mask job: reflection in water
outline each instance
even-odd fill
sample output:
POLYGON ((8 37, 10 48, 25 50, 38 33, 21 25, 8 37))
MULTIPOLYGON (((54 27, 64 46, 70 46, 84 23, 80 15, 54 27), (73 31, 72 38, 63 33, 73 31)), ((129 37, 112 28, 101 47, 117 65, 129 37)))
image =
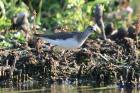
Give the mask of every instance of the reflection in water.
POLYGON ((59 84, 51 84, 50 86, 46 86, 38 88, 37 87, 33 88, 22 88, 24 87, 20 88, 22 87, 16 89, 14 88, 2 88, 0 89, 0 93, 16 93, 14 92, 19 93, 17 92, 24 93, 140 93, 140 90, 136 89, 131 89, 133 88, 128 89, 120 88, 104 87, 98 88, 94 88, 91 86, 76 86, 65 84, 57 85, 59 84))

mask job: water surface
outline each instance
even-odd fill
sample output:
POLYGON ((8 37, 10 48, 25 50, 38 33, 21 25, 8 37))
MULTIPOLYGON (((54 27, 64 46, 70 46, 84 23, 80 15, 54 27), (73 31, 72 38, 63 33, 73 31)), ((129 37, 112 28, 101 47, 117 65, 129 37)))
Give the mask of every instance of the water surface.
POLYGON ((65 84, 57 85, 59 84, 53 84, 49 86, 46 86, 38 88, 32 88, 26 87, 22 88, 24 87, 18 88, 1 88, 0 93, 140 93, 140 90, 138 89, 131 89, 133 90, 129 89, 125 89, 121 88, 122 89, 112 86, 105 87, 95 88, 91 86, 77 86, 65 84))

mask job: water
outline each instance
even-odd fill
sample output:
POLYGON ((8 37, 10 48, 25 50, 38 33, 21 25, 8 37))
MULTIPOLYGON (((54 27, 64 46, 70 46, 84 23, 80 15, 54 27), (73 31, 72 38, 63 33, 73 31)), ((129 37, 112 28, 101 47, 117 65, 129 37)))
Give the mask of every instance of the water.
POLYGON ((27 87, 29 88, 26 87, 22 88, 24 87, 16 88, 2 88, 0 89, 0 93, 140 93, 140 90, 136 89, 130 90, 132 89, 126 89, 128 90, 124 89, 120 89, 116 87, 112 86, 105 87, 95 88, 91 87, 93 86, 77 86, 65 84, 57 85, 59 84, 51 84, 53 85, 37 88, 31 88, 27 87))

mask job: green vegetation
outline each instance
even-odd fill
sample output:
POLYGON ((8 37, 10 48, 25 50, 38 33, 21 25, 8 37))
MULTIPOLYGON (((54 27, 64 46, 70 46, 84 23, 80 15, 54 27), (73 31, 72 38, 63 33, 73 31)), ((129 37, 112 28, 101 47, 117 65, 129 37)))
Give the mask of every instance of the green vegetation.
MULTIPOLYGON (((90 25, 94 24, 93 17, 93 9, 94 9, 96 4, 103 4, 104 6, 108 6, 110 0, 102 0, 92 1, 87 2, 83 0, 47 0, 49 1, 42 0, 38 0, 36 1, 32 0, 28 0, 24 2, 21 0, 3 0, 1 1, 0 2, 0 10, 1 8, 0 15, 1 13, 0 22, 0 32, 5 32, 5 29, 9 30, 8 31, 4 40, 2 41, 0 41, 0 47, 11 47, 12 45, 11 41, 7 39, 9 39, 14 40, 15 38, 18 42, 22 42, 26 41, 24 35, 21 35, 17 37, 15 37, 15 33, 12 33, 11 29, 10 31, 9 29, 12 23, 11 24, 11 19, 16 15, 22 12, 25 12, 30 13, 30 16, 34 10, 37 12, 37 15, 35 19, 36 24, 38 24, 47 27, 49 31, 51 31, 59 27, 62 28, 66 29, 68 31, 81 31, 86 28, 89 24, 90 25), (36 7, 36 5, 39 5, 39 7, 36 7), (8 33, 8 37, 7 35, 8 33)), ((22 34, 21 32, 18 33, 22 34)), ((29 18, 30 20, 32 19, 30 18, 29 18)), ((95 37, 95 36, 96 35, 92 36, 95 37)), ((16 30, 15 32, 17 32, 16 30)))
POLYGON ((33 0, 29 0, 28 3, 24 4, 22 0, 2 0, 1 2, 0 0, 1 16, 0 20, 2 20, 2 23, 0 23, 0 29, 4 28, 4 24, 6 26, 10 26, 6 24, 10 24, 9 20, 18 13, 23 12, 30 12, 34 10, 38 11, 37 12, 36 22, 39 24, 46 24, 50 29, 56 26, 67 27, 70 31, 75 30, 82 30, 88 25, 94 24, 93 23, 92 18, 93 10, 96 4, 103 3, 101 4, 105 5, 109 4, 109 0, 101 0, 86 2, 86 4, 84 0, 59 0, 61 1, 56 0, 48 1, 48 2, 44 0, 35 1, 33 0), (42 12, 47 14, 46 15, 45 17, 40 16, 42 15, 42 12), (39 4, 39 7, 36 7, 37 4, 39 4), (29 9, 27 8, 28 6, 29 8, 29 9), (4 17, 5 19, 2 18, 4 17))
MULTIPOLYGON (((22 82, 35 80, 40 81, 42 80, 45 84, 51 83, 56 81, 63 82, 63 80, 68 80, 72 83, 79 82, 77 83, 81 84, 85 82, 94 83, 93 85, 101 86, 105 84, 116 83, 121 82, 129 83, 135 80, 139 83, 140 61, 140 44, 139 36, 140 34, 140 17, 137 17, 136 11, 132 9, 129 5, 132 1, 131 2, 127 1, 125 3, 115 2, 117 0, 1 0, 0 3, 0 64, 2 68, 6 68, 5 71, 1 72, 0 73, 6 73, 4 77, 1 74, 0 79, 2 81, 6 78, 9 83, 10 79, 14 85, 15 81, 17 84, 22 82), (44 49, 44 44, 41 39, 38 39, 34 34, 42 33, 47 34, 58 32, 75 31, 83 31, 87 26, 97 24, 102 31, 105 32, 106 40, 104 39, 100 32, 95 33, 83 44, 82 48, 77 51, 69 51, 64 55, 59 51, 47 43, 44 49), (97 4, 99 4, 102 6, 98 6, 104 11, 104 13, 95 13, 96 8, 98 11, 97 4), (100 27, 100 23, 105 24, 100 27), (69 80, 70 78, 75 80, 69 80), (98 15, 97 18, 94 16, 98 15), (67 58, 65 60, 64 56, 67 58), (98 19, 99 21, 99 26, 98 23, 98 19)), ((133 6, 136 4, 132 4, 133 6)))

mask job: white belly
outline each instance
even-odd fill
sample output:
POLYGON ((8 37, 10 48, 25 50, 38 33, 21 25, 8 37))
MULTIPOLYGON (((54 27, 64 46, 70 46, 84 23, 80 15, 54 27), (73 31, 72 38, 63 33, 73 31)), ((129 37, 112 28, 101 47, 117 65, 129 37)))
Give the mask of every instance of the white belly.
POLYGON ((60 39, 53 40, 51 39, 46 39, 46 41, 52 45, 60 47, 60 48, 71 49, 79 48, 81 45, 81 44, 77 42, 74 38, 69 38, 71 39, 64 39, 66 40, 60 39))

